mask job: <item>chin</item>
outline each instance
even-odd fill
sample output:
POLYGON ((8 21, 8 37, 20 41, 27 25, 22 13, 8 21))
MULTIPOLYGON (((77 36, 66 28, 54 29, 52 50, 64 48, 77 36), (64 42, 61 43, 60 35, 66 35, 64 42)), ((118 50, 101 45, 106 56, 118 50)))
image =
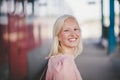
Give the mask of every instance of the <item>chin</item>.
POLYGON ((78 46, 78 43, 77 45, 73 44, 75 45, 69 45, 69 47, 74 48, 78 46))

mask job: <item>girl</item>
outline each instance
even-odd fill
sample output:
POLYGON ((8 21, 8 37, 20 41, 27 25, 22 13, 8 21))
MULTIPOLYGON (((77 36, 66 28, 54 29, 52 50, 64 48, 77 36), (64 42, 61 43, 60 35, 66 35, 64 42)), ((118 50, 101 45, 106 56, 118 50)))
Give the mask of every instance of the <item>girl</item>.
POLYGON ((82 80, 81 76, 78 70, 74 60, 75 58, 76 57, 81 53, 82 49, 81 33, 80 28, 77 21, 74 16, 68 15, 64 15, 60 17, 56 20, 56 21, 54 25, 53 32, 53 43, 49 57, 47 73, 46 74, 46 80, 82 80))

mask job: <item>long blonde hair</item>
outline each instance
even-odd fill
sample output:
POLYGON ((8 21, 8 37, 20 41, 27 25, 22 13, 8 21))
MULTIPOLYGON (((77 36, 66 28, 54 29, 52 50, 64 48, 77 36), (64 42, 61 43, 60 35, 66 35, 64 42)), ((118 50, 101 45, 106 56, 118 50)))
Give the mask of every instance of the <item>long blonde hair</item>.
MULTIPOLYGON (((74 19, 78 23, 77 20, 75 19, 75 17, 72 16, 72 15, 64 15, 59 17, 56 21, 53 28, 53 44, 52 45, 51 51, 49 55, 49 58, 50 56, 54 56, 58 54, 61 54, 61 52, 60 52, 60 47, 59 47, 60 45, 59 45, 58 35, 61 29, 61 30, 65 20, 69 18, 71 18, 74 19)), ((80 36, 80 42, 76 48, 74 54, 75 57, 77 56, 82 52, 82 40, 81 40, 81 36, 80 36)), ((80 27, 79 27, 80 28, 80 27)), ((81 35, 81 34, 80 35, 81 35)))

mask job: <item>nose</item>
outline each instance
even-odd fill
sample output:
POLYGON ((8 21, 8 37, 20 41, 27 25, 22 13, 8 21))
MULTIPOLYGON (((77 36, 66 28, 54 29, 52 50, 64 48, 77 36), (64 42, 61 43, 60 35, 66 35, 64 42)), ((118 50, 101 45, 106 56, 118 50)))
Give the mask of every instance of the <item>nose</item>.
POLYGON ((70 34, 73 38, 76 34, 75 31, 71 31, 70 34))

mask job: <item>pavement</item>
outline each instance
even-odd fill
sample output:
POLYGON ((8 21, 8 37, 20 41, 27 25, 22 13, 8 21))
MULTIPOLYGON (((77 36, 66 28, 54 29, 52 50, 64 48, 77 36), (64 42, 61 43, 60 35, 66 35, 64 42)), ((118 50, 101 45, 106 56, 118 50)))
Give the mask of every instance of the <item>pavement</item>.
MULTIPOLYGON (((120 80, 120 56, 117 52, 113 54, 109 55, 106 53, 107 51, 106 49, 102 49, 97 45, 96 45, 97 43, 95 39, 86 39, 84 40, 83 41, 83 50, 82 54, 78 56, 75 60, 75 61, 80 72, 83 79, 84 80, 120 80)), ((44 40, 43 43, 44 44, 39 47, 40 48, 34 49, 35 50, 29 52, 28 59, 29 71, 29 75, 28 75, 30 80, 33 80, 33 77, 37 74, 40 69, 40 66, 42 66, 41 60, 43 60, 45 56, 47 56, 49 52, 51 44, 51 41, 49 40, 44 40)))
POLYGON ((94 41, 96 40, 90 39, 86 39, 88 40, 84 40, 83 43, 83 49, 84 49, 81 55, 76 58, 76 63, 83 79, 84 80, 120 80, 120 54, 119 54, 120 52, 118 52, 111 54, 108 55, 107 53, 107 49, 103 49, 99 48, 99 44, 98 46, 96 42, 94 41))

